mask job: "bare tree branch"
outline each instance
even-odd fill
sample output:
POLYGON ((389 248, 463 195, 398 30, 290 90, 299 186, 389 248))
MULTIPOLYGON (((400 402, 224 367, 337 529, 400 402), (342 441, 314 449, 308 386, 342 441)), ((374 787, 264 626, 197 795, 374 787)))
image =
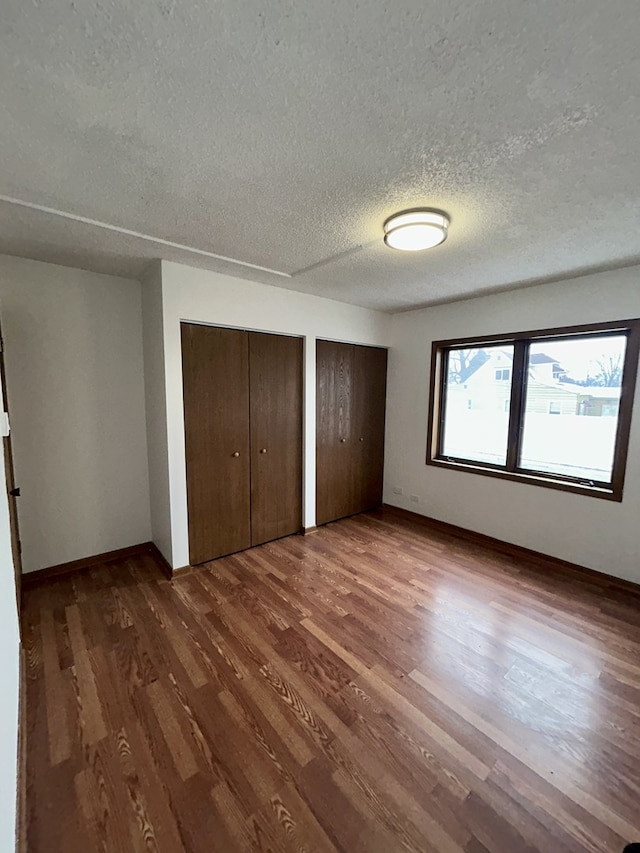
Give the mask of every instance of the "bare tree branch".
POLYGON ((595 362, 599 369, 599 371, 594 378, 595 384, 606 387, 620 387, 622 379, 622 370, 623 366, 621 353, 616 355, 603 356, 599 359, 596 359, 595 362))
POLYGON ((448 367, 448 381, 454 383, 459 384, 463 383, 481 366, 490 358, 485 349, 474 348, 476 349, 461 349, 451 350, 449 354, 448 367))

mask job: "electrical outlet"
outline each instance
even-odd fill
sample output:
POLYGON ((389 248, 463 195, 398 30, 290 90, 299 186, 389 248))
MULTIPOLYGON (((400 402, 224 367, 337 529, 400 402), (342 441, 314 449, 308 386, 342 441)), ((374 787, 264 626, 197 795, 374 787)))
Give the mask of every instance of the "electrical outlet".
POLYGON ((420 501, 420 497, 417 495, 411 495, 410 497, 410 501, 415 503, 419 503, 420 501))
POLYGON ((393 494, 396 495, 403 495, 403 489, 404 488, 397 486, 393 488, 393 494))

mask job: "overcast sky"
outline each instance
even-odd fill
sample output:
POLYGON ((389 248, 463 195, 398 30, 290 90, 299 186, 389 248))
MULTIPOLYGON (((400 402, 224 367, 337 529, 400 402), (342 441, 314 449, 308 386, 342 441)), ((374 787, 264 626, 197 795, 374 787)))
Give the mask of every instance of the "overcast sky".
POLYGON ((600 370, 597 364, 598 359, 620 356, 623 361, 627 338, 623 335, 612 337, 597 337, 578 340, 553 341, 536 343, 531 346, 530 354, 544 353, 556 359, 573 379, 584 379, 588 375, 595 376, 600 370))

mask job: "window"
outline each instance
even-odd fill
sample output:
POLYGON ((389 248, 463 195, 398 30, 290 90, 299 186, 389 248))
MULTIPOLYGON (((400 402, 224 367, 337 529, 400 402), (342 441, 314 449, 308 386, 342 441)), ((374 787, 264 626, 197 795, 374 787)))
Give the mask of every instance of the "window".
POLYGON ((505 398, 510 396, 509 386, 503 387, 495 381, 495 370, 491 365, 506 355, 513 358, 513 347, 501 347, 450 349, 447 353, 447 379, 444 397, 445 407, 450 415, 443 424, 442 435, 442 446, 444 455, 450 457, 460 457, 489 464, 504 465, 506 460, 509 412, 505 405, 505 398), (467 406, 461 405, 464 399, 467 406))
POLYGON ((433 343, 427 463, 598 496, 621 501, 640 344, 640 319, 613 323, 433 343))

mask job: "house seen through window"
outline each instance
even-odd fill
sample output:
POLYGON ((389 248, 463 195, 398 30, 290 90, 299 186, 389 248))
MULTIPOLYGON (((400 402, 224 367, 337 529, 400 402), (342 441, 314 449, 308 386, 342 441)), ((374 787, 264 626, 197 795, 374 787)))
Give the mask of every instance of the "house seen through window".
POLYGON ((545 485, 559 484, 581 490, 590 489, 620 500, 637 363, 640 328, 636 320, 606 328, 565 329, 474 343, 439 342, 435 344, 428 462, 471 467, 478 473, 486 473, 486 469, 545 485))

